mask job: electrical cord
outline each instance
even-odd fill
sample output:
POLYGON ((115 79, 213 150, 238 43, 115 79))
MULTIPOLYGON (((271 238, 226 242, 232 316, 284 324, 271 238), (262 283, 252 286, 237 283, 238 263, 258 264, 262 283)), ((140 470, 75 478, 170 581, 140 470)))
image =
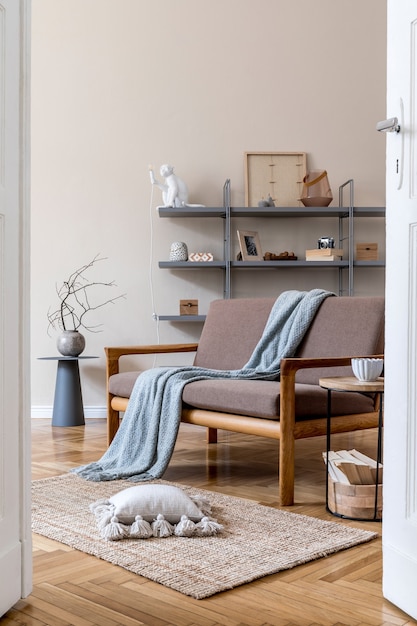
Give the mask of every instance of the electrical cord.
MULTIPOLYGON (((150 227, 150 247, 149 270, 149 280, 151 299, 152 314, 152 318, 156 321, 156 326, 157 344, 160 345, 160 338, 159 317, 156 312, 155 303, 154 289, 153 276, 153 247, 154 239, 153 216, 153 185, 151 185, 151 189, 149 209, 150 227)), ((154 361, 154 365, 155 367, 156 356, 155 354, 154 361)))

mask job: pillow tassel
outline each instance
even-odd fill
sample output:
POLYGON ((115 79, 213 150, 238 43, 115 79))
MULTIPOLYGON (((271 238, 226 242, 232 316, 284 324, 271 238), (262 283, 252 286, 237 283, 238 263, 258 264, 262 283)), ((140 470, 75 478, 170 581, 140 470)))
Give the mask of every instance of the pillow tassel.
POLYGON ((109 500, 101 499, 90 505, 90 510, 95 516, 98 528, 101 530, 107 526, 114 514, 114 505, 111 504, 109 500))
POLYGON ((215 520, 208 517, 203 517, 201 521, 196 524, 196 530, 198 535, 203 536, 210 536, 218 534, 222 531, 224 527, 215 520))
POLYGON ((209 516, 211 513, 211 507, 210 503, 207 499, 202 496, 190 496, 190 498, 202 512, 204 515, 209 516))
POLYGON ((145 539, 151 537, 153 534, 151 526, 147 521, 143 519, 141 515, 136 515, 135 519, 130 528, 130 537, 135 538, 141 538, 145 539))
POLYGON ((161 537, 161 538, 170 536, 173 534, 174 528, 169 522, 165 520, 164 515, 158 514, 156 519, 152 523, 152 531, 154 537, 161 537))
POLYGON ((175 526, 174 533, 177 537, 178 536, 190 537, 195 534, 196 525, 193 521, 189 519, 187 515, 182 515, 179 523, 175 526))
POLYGON ((120 523, 117 517, 113 516, 107 526, 102 529, 102 535, 105 540, 111 541, 115 541, 123 539, 128 534, 128 530, 126 526, 120 523))

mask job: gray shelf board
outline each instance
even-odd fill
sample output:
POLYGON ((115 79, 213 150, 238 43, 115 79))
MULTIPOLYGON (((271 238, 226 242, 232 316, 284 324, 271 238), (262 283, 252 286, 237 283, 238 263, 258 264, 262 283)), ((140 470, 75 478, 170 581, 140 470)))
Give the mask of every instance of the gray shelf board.
POLYGON ((225 269, 226 265, 224 261, 197 262, 185 261, 160 261, 158 264, 159 268, 166 269, 189 269, 193 270, 198 269, 214 269, 216 268, 225 269))
POLYGON ((159 315, 158 318, 161 321, 184 322, 204 322, 207 316, 204 315, 159 315))
POLYGON ((292 218, 297 217, 309 217, 313 218, 318 217, 340 217, 340 216, 348 213, 348 207, 307 207, 301 206, 299 207, 231 207, 230 212, 232 217, 288 217, 292 218))
MULTIPOLYGON (((337 217, 348 214, 349 208, 347 207, 330 206, 326 207, 309 207, 300 206, 296 207, 230 207, 231 217, 337 217)), ((183 207, 179 208, 165 207, 158 207, 159 216, 164 218, 217 217, 226 217, 226 207, 183 207)), ((353 207, 354 216, 375 217, 385 217, 385 207, 353 207)))
POLYGON ((385 261, 381 261, 378 260, 374 261, 354 261, 353 264, 354 266, 367 267, 385 267, 385 261))
POLYGON ((183 207, 179 208, 165 207, 158 207, 159 216, 162 217, 174 218, 183 217, 225 217, 226 212, 224 207, 183 207))
POLYGON ((231 262, 231 267, 234 269, 247 269, 251 268, 256 269, 264 269, 268 268, 275 269, 280 269, 302 267, 348 267, 348 261, 312 261, 299 260, 295 261, 235 261, 231 262))
POLYGON ((386 213, 385 207, 353 207, 353 217, 385 217, 386 213))

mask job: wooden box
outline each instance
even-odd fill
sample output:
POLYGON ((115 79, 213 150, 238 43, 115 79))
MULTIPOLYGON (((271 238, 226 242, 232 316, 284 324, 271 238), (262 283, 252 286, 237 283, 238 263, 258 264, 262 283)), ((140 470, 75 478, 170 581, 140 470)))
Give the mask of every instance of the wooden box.
POLYGON ((310 249, 306 250, 306 261, 331 261, 340 260, 343 256, 343 249, 335 248, 325 248, 321 249, 315 248, 317 249, 310 249))
POLYGON ((180 300, 180 315, 198 315, 198 300, 196 299, 193 299, 189 300, 180 300))
POLYGON ((378 260, 378 243, 356 243, 356 261, 369 261, 378 260))
MULTIPOLYGON (((328 506, 332 512, 352 518, 368 519, 373 520, 375 511, 375 499, 376 485, 353 485, 334 482, 329 475, 328 480, 328 506)), ((382 516, 382 484, 378 484, 377 490, 378 494, 376 518, 381 520, 382 516)))

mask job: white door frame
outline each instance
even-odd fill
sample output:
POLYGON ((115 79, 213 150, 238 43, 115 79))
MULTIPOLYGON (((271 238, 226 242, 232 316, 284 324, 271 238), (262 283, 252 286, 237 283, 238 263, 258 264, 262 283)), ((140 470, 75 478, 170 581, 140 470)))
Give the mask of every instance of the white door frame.
POLYGON ((417 362, 417 4, 415 0, 388 0, 387 83, 387 118, 398 118, 399 132, 387 132, 386 186, 387 224, 385 386, 383 520, 383 592, 385 597, 411 616, 417 618, 417 362))
POLYGON ((31 480, 30 409, 30 344, 29 340, 30 292, 30 166, 30 16, 31 0, 0 0, 0 271, 0 616, 22 597, 26 597, 32 590, 32 557, 30 492, 31 480))

